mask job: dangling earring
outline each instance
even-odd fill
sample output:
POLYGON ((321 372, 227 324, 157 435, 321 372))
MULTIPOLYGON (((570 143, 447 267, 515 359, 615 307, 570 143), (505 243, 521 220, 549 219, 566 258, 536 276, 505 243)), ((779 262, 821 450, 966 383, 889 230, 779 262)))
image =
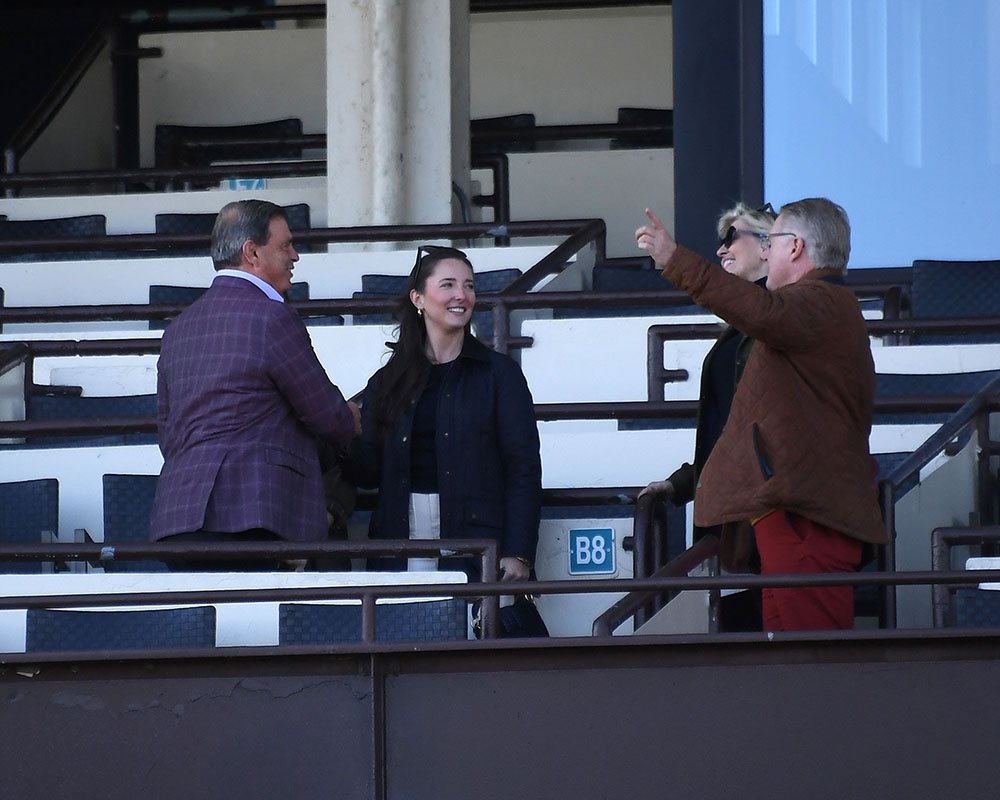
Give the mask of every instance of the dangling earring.
POLYGON ((423 316, 423 309, 421 308, 417 308, 417 312, 418 316, 423 316))

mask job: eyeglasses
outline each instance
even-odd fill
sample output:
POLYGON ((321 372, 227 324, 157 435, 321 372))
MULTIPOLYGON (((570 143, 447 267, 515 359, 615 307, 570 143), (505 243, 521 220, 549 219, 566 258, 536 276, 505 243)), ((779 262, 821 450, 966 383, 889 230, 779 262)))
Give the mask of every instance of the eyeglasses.
POLYGON ((762 247, 763 238, 767 234, 758 233, 753 231, 736 229, 735 226, 730 226, 725 235, 720 241, 721 245, 728 249, 741 235, 749 235, 757 237, 761 242, 762 247))
POLYGON ((424 259, 428 256, 435 256, 434 261, 441 260, 445 258, 455 258, 470 263, 466 253, 458 249, 446 246, 430 245, 422 245, 417 248, 416 255, 416 259, 412 270, 410 274, 411 285, 419 275, 424 259))
POLYGON ((789 236, 798 237, 798 234, 791 232, 772 232, 772 233, 761 236, 761 249, 764 250, 770 249, 772 244, 771 239, 772 237, 783 236, 789 236))

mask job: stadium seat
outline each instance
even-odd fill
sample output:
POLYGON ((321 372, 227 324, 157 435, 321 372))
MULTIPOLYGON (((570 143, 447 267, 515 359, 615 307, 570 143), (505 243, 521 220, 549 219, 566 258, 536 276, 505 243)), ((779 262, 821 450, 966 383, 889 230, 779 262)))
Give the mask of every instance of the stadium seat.
MULTIPOLYGON (((465 601, 461 597, 444 600, 386 603, 376 605, 376 640, 382 642, 463 640, 467 638, 467 614, 465 601)), ((361 605, 341 605, 287 603, 279 605, 279 643, 283 645, 362 642, 361 605)))
MULTIPOLYGON (((406 292, 409 277, 404 275, 367 274, 362 276, 362 291, 353 293, 353 298, 392 297, 400 297, 406 292)), ((523 273, 515 268, 497 270, 480 272, 475 275, 476 292, 481 294, 501 292, 523 273)), ((489 338, 493 331, 492 314, 488 311, 478 311, 473 313, 473 321, 478 338, 489 338)), ((393 320, 391 314, 355 314, 355 324, 391 324, 393 320)))
MULTIPOLYGON (((158 479, 158 475, 104 474, 103 479, 103 502, 104 542, 109 544, 120 543, 145 543, 149 541, 150 517, 158 479)), ((105 572, 163 572, 168 570, 164 562, 148 560, 117 560, 103 563, 105 572)))
MULTIPOLYGON (((191 287, 160 285, 155 284, 149 286, 149 301, 151 305, 166 304, 189 305, 203 295, 206 287, 191 287)), ((307 282, 292 283, 286 297, 290 302, 310 300, 309 286, 307 282)), ((322 316, 308 316, 304 318, 307 325, 341 325, 345 322, 341 315, 324 315, 322 316)), ((161 330, 166 328, 171 320, 150 320, 149 324, 150 330, 161 330)))
POLYGON ((1000 628, 1000 591, 971 588, 960 588, 956 590, 952 603, 955 615, 955 627, 994 628, 1000 628))
POLYGON ((216 126, 202 126, 159 124, 155 126, 154 141, 154 162, 157 167, 199 166, 210 164, 215 161, 228 161, 258 159, 301 158, 303 148, 298 145, 264 144, 234 145, 221 143, 217 146, 185 150, 182 146, 184 141, 266 138, 270 139, 301 136, 303 132, 301 118, 287 118, 279 120, 243 125, 216 126))
POLYGON ((26 652, 88 651, 193 648, 209 648, 215 646, 216 611, 211 605, 195 607, 120 611, 28 609, 26 624, 26 652))
POLYGON ((515 134, 518 130, 529 129, 535 127, 535 115, 531 113, 521 113, 510 115, 488 118, 474 119, 470 121, 470 130, 474 155, 494 153, 531 152, 536 150, 535 140, 531 138, 520 138, 515 134), (512 133, 511 139, 503 139, 477 140, 477 134, 485 130, 497 128, 510 129, 512 133))
MULTIPOLYGON (((938 373, 907 374, 877 373, 876 378, 876 398, 887 398, 911 395, 972 395, 984 388, 989 382, 1000 375, 1000 370, 955 373, 938 373)), ((951 412, 924 412, 920 413, 906 413, 876 414, 875 419, 876 424, 940 424, 951 416, 951 412)))
MULTIPOLYGON (((216 211, 206 213, 156 213, 154 220, 156 234, 201 234, 207 237, 211 235, 217 215, 216 211)), ((310 207, 306 202, 282 207, 288 216, 289 229, 293 232, 311 229, 310 207)), ((190 249, 171 249, 168 253, 172 256, 210 256, 209 247, 190 249)), ((301 253, 310 252, 307 244, 296 244, 296 250, 301 253)))
MULTIPOLYGON (((660 271, 652 267, 636 266, 629 264, 599 264, 594 266, 592 274, 592 289, 596 292, 631 291, 660 291, 677 289, 672 283, 663 277, 660 271)), ((699 313, 707 313, 692 302, 685 302, 681 304, 656 306, 646 305, 629 306, 617 305, 598 308, 559 308, 554 310, 553 317, 559 318, 637 316, 655 316, 699 313)))
MULTIPOLYGON (((673 118, 673 109, 627 107, 618 107, 617 112, 617 121, 621 124, 655 124, 672 126, 673 118)), ((672 135, 664 134, 648 133, 650 134, 630 134, 611 139, 610 149, 660 148, 672 146, 672 135)))
MULTIPOLYGON (((7 544, 22 544, 41 545, 45 539, 53 539, 58 536, 59 514, 59 484, 55 478, 0 483, 0 542, 7 544)), ((0 572, 26 574, 43 572, 44 562, 18 561, 14 562, 0 562, 0 572)))
MULTIPOLYGON (((1000 303, 1000 261, 956 261, 914 260, 912 269, 911 314, 914 318, 953 318, 994 316, 1000 303)), ((923 333, 910 337, 913 343, 925 344, 989 342, 1000 342, 1000 332, 994 333, 933 334, 923 333)))
MULTIPOLYGON (((54 239, 99 236, 106 236, 106 216, 99 214, 60 218, 23 220, 0 220, 0 240, 54 239)), ((74 260, 116 257, 118 253, 102 251, 33 251, 35 252, 9 253, 0 255, 0 261, 34 262, 41 261, 74 260)))
MULTIPOLYGON (((73 420, 106 417, 137 416, 148 416, 157 414, 156 394, 112 396, 90 396, 31 393, 25 400, 25 419, 30 420, 73 420)), ((156 444, 158 435, 154 432, 146 433, 137 433, 54 436, 30 436, 25 442, 30 445, 51 447, 156 444)))

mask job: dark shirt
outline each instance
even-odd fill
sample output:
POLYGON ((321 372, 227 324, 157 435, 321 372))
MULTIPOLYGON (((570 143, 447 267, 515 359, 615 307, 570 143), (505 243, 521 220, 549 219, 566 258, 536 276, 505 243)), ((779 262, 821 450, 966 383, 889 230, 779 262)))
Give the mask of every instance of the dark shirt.
POLYGON ((411 436, 411 452, 410 456, 411 476, 411 492, 427 494, 438 493, 437 451, 436 441, 437 425, 437 411, 442 383, 453 362, 431 365, 427 384, 416 405, 411 436))

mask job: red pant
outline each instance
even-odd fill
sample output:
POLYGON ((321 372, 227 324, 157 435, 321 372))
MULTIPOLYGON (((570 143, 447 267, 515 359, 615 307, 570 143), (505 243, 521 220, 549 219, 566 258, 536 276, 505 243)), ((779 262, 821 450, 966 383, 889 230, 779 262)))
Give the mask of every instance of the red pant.
MULTIPOLYGON (((761 574, 843 573, 855 571, 860 563, 862 543, 830 528, 797 515, 778 510, 758 521, 754 526, 756 540, 761 559, 761 574)), ((852 629, 854 624, 853 586, 821 586, 804 588, 764 588, 762 597, 764 631, 852 629)))

